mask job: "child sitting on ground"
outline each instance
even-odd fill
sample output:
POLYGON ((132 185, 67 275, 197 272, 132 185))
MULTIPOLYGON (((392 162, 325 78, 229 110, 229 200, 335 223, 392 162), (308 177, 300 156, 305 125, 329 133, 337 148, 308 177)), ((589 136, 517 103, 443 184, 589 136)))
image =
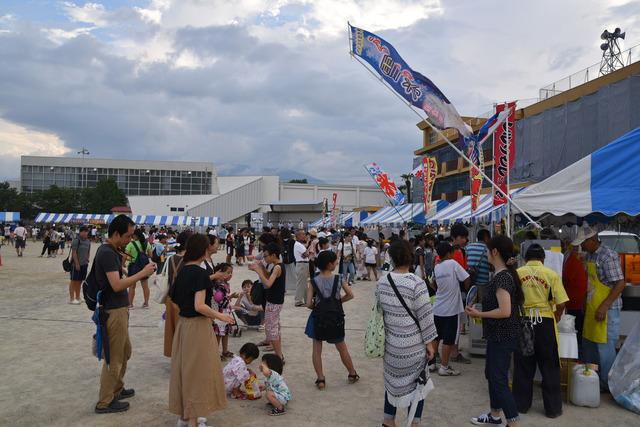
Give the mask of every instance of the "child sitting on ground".
POLYGON ((264 314, 264 310, 262 306, 254 304, 251 295, 251 290, 253 285, 252 281, 247 279, 242 282, 242 292, 238 297, 233 308, 234 308, 236 315, 248 326, 259 326, 262 322, 264 314))
POLYGON ((266 379, 265 383, 266 387, 266 396, 269 402, 273 407, 270 413, 271 416, 278 416, 285 413, 285 406, 291 399, 291 393, 282 376, 283 364, 281 358, 274 354, 265 354, 262 358, 261 370, 266 379))
POLYGON ((223 368, 224 383, 226 392, 236 399, 240 399, 244 398, 244 394, 241 390, 241 387, 250 376, 252 371, 246 367, 259 357, 259 349, 254 343, 246 343, 240 348, 239 355, 234 356, 230 362, 223 368))

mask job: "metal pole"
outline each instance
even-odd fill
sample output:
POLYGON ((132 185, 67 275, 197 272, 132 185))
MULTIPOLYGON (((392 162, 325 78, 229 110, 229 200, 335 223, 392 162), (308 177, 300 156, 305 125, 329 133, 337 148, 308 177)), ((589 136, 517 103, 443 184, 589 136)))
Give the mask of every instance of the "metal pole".
MULTIPOLYGON (((511 161, 510 157, 511 133, 509 129, 508 122, 509 119, 507 118, 506 134, 507 138, 507 186, 506 184, 507 191, 510 195, 510 177, 511 161)), ((510 197, 507 201, 507 208, 506 217, 507 215, 506 231, 507 237, 511 237, 512 232, 511 227, 511 200, 510 197)), ((505 100, 505 109, 509 107, 505 100)), ((515 132, 515 128, 513 131, 515 132)))
MULTIPOLYGON (((416 111, 411 104, 410 104, 390 87, 386 84, 382 78, 374 73, 355 55, 351 51, 350 54, 355 59, 392 93, 406 105, 423 121, 434 131, 459 155, 471 165, 474 163, 457 147, 444 135, 442 131, 429 122, 429 120, 416 111)), ((513 202, 510 195, 505 193, 497 186, 493 180, 489 178, 483 170, 479 169, 482 176, 490 182, 494 188, 508 200, 511 200, 514 206, 533 224, 538 228, 543 228, 532 219, 517 203, 513 202)))

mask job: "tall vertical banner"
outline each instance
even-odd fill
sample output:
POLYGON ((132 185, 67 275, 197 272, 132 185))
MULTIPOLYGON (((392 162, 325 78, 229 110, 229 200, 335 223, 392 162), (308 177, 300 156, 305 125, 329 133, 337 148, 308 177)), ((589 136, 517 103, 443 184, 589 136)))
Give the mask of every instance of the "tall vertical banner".
POLYGON ((484 170, 484 156, 482 148, 479 143, 474 140, 472 140, 467 149, 467 155, 473 162, 470 166, 470 186, 471 208, 471 212, 475 212, 478 208, 483 178, 481 171, 484 170))
POLYGON ((397 186, 387 173, 382 170, 379 165, 374 162, 364 166, 378 186, 392 203, 394 205, 400 205, 404 203, 404 196, 397 186))
POLYGON ((515 102, 511 102, 506 104, 500 104, 495 107, 498 114, 508 108, 512 109, 506 121, 496 130, 494 140, 494 181, 496 185, 503 193, 498 192, 494 187, 493 192, 493 205, 498 206, 507 203, 507 199, 502 195, 509 192, 508 186, 509 174, 514 162, 515 156, 515 102))
POLYGON ((424 211, 425 219, 428 214, 431 206, 432 198, 432 194, 433 188, 438 171, 437 168, 437 162, 435 157, 423 157, 423 188, 424 211))
POLYGON ((331 220, 331 222, 333 229, 337 228, 337 219, 338 215, 336 207, 337 201, 337 193, 333 193, 332 198, 331 220))

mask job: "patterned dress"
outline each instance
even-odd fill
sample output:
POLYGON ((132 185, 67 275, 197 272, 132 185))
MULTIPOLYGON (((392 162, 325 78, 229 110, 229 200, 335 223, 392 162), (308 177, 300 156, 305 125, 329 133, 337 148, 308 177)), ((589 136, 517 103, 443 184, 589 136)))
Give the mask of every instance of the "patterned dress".
MULTIPOLYGON (((385 326, 384 381, 389 402, 396 407, 406 407, 410 404, 412 395, 417 385, 416 381, 427 364, 426 344, 434 340, 437 336, 428 290, 424 281, 412 273, 395 273, 390 274, 399 292, 419 322, 422 330, 422 335, 414 321, 406 312, 389 283, 386 274, 378 280, 376 295, 382 306, 385 326)), ((429 374, 426 369, 427 379, 429 374)))
POLYGON ((266 378, 265 385, 267 391, 272 391, 279 402, 285 405, 290 401, 292 397, 289 389, 281 375, 273 370, 271 370, 271 375, 266 378))
POLYGON ((232 359, 223 369, 224 381, 226 392, 229 393, 235 388, 242 386, 246 380, 250 378, 250 373, 245 362, 240 356, 236 355, 232 359))

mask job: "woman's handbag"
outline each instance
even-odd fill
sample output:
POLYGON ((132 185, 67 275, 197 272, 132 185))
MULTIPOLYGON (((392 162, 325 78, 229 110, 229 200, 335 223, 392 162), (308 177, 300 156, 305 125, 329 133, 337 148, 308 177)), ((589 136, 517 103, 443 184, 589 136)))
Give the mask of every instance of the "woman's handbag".
POLYGON ((376 300, 372 308, 365 333, 364 346, 365 355, 370 358, 378 358, 384 356, 385 346, 385 339, 384 320, 382 307, 376 295, 376 300))
POLYGON ((72 265, 71 259, 72 245, 70 245, 68 255, 62 262, 62 266, 64 271, 67 272, 71 272, 73 266, 72 265))
POLYGON ((160 274, 157 274, 151 278, 152 297, 154 301, 160 304, 164 304, 166 300, 169 290, 169 280, 168 269, 170 262, 174 271, 175 271, 175 264, 172 256, 168 263, 166 261, 160 274))

